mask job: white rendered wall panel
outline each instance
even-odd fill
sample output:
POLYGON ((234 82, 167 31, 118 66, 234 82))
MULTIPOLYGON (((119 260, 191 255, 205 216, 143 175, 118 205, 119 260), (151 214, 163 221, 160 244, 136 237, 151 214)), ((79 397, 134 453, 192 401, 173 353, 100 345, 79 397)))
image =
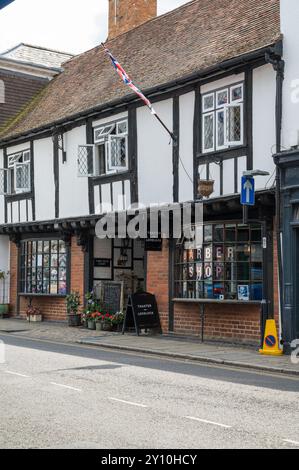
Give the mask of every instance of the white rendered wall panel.
MULTIPOLYGON (((172 153, 172 147, 169 136, 165 130, 146 107, 142 107, 137 110, 138 159, 138 173, 139 195, 139 202, 147 206, 153 203, 165 203, 173 202, 173 176, 172 153)), ((172 132, 173 126, 173 99, 155 103, 155 109, 161 118, 172 132)))
POLYGON ((179 100, 180 110, 180 157, 182 161, 179 162, 179 201, 182 202, 193 200, 193 185, 190 179, 193 180, 193 128, 194 116, 195 94, 196 93, 192 92, 181 96, 179 100), (186 170, 183 169, 183 164, 186 170))
POLYGON ((34 141, 34 162, 35 198, 36 220, 43 221, 55 219, 55 192, 54 179, 53 156, 53 142, 51 138, 47 138, 34 141))
POLYGON ((81 216, 85 216, 89 214, 88 192, 88 178, 82 177, 78 177, 78 166, 77 162, 78 154, 78 145, 86 145, 86 125, 75 128, 65 134, 65 146, 67 154, 67 159, 66 163, 62 163, 61 153, 59 159, 59 176, 60 188, 59 193, 60 217, 63 218, 81 216))
MULTIPOLYGON (((276 149, 275 114, 276 90, 276 74, 271 65, 265 65, 254 70, 253 73, 253 168, 268 171, 270 175, 274 174, 275 166, 272 156, 276 149)), ((264 177, 256 177, 256 189, 266 189, 268 186, 269 176, 264 177)))

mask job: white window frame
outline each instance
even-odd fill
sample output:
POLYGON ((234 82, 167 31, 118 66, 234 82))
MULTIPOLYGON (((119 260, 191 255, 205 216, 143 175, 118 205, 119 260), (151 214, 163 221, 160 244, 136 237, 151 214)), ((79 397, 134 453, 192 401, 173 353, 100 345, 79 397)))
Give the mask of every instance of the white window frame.
POLYGON ((232 147, 240 146, 244 144, 244 82, 239 82, 237 83, 233 83, 215 91, 211 91, 202 95, 202 109, 201 113, 202 127, 202 154, 211 153, 217 151, 230 149, 232 147), (235 106, 240 106, 241 118, 240 128, 241 140, 239 141, 230 141, 228 134, 228 109, 235 106), (213 115, 213 146, 208 149, 204 148, 205 142, 205 118, 212 115, 213 115), (224 145, 218 145, 218 116, 220 112, 224 112, 224 145), (228 103, 220 105, 218 103, 218 97, 222 92, 227 92, 228 103), (241 98, 236 100, 232 100, 233 91, 238 88, 241 88, 242 92, 241 98), (211 107, 205 108, 205 99, 210 97, 213 96, 213 108, 211 107))
POLYGON ((220 110, 224 107, 229 103, 230 95, 229 88, 223 88, 223 89, 216 91, 215 106, 215 108, 218 110, 220 110), (221 93, 222 93, 225 92, 227 93, 227 103, 219 105, 218 104, 218 97, 220 94, 221 93))
POLYGON ((226 107, 222 108, 216 110, 215 132, 215 138, 216 146, 216 150, 222 150, 227 148, 226 141, 226 128, 227 130, 226 118, 227 114, 226 113, 226 107), (224 115, 224 123, 223 121, 224 129, 223 128, 224 135, 224 143, 223 145, 219 145, 218 140, 218 115, 221 113, 225 114, 224 115))
POLYGON ((128 135, 126 134, 120 134, 118 135, 109 135, 108 139, 108 143, 106 151, 106 173, 109 174, 113 174, 121 172, 128 171, 128 158, 127 160, 128 152, 128 135), (111 162, 111 143, 113 139, 124 139, 125 137, 126 155, 126 166, 120 166, 112 165, 111 162))
POLYGON ((23 163, 15 163, 14 170, 14 187, 16 194, 30 192, 31 184, 30 166, 30 162, 25 162, 23 163), (18 168, 28 168, 28 186, 23 188, 19 188, 17 185, 17 172, 18 168))
MULTIPOLYGON (((24 150, 26 151, 19 152, 15 154, 8 156, 8 171, 7 175, 8 185, 10 187, 10 172, 13 170, 14 172, 13 176, 14 180, 14 193, 17 194, 27 193, 31 191, 31 154, 30 150, 24 150), (24 188, 17 188, 17 180, 16 176, 17 172, 17 167, 21 166, 25 166, 25 164, 28 168, 28 187, 24 188)), ((10 188, 10 194, 12 193, 10 188)))
POLYGON ((226 147, 233 147, 243 145, 244 139, 244 116, 243 112, 244 108, 244 104, 243 103, 239 101, 235 101, 225 107, 225 130, 226 128, 225 137, 225 143, 226 147), (228 132, 228 114, 232 108, 236 108, 239 107, 240 109, 240 117, 241 115, 240 124, 240 137, 241 137, 240 141, 230 141, 228 137, 229 133, 228 132))
POLYGON ((215 92, 211 92, 213 93, 208 93, 203 95, 202 104, 202 112, 204 113, 208 113, 209 111, 213 111, 215 108, 215 92), (213 98, 213 103, 212 107, 209 107, 205 108, 205 98, 208 98, 212 96, 213 98))
POLYGON ((0 196, 12 195, 11 194, 10 173, 12 171, 9 169, 1 168, 0 171, 0 177, 2 181, 2 183, 0 189, 0 196), (6 191, 4 190, 5 184, 7 188, 6 191), (3 185, 3 189, 2 191, 2 187, 3 185))
POLYGON ((86 177, 85 178, 97 176, 96 172, 97 168, 96 170, 95 150, 95 145, 91 144, 87 144, 83 145, 79 145, 78 148, 77 167, 77 171, 78 177, 82 178, 86 177), (93 150, 93 159, 92 157, 93 163, 93 172, 84 174, 79 171, 79 153, 81 148, 92 148, 93 150))
POLYGON ((213 111, 211 112, 209 112, 202 115, 203 122, 202 129, 202 141, 203 153, 207 153, 211 152, 215 150, 215 112, 213 111), (204 147, 205 143, 205 118, 211 116, 212 116, 213 120, 213 145, 211 148, 207 149, 204 147))
POLYGON ((94 142, 97 143, 102 143, 103 139, 104 139, 112 133, 115 128, 116 124, 117 123, 108 123, 94 129, 94 142))
POLYGON ((235 85, 230 88, 230 104, 243 103, 244 101, 244 87, 243 83, 240 83, 235 85), (238 89, 236 88, 241 88, 242 92, 242 95, 240 99, 237 99, 233 100, 233 90, 238 89))

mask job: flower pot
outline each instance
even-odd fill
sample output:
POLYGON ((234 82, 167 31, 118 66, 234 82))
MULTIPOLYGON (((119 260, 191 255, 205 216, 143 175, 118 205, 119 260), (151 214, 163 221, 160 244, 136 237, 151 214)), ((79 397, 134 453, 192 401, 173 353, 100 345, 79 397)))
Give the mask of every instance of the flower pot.
POLYGON ((79 314, 68 314, 68 323, 69 327, 77 327, 81 326, 81 315, 79 314))
POLYGON ((43 320, 42 316, 41 314, 37 314, 35 315, 29 315, 27 318, 28 321, 31 322, 42 322, 43 320))
POLYGON ((88 320, 88 329, 91 330, 96 330, 96 324, 94 320, 88 320))
POLYGON ((94 323, 96 324, 96 330, 99 331, 103 331, 103 322, 101 321, 99 322, 94 323))
POLYGON ((4 316, 8 315, 9 311, 9 305, 7 304, 0 304, 0 319, 6 317, 4 316))
POLYGON ((200 179, 198 182, 198 195, 202 197, 210 197, 210 196, 214 191, 214 180, 206 180, 200 179))
POLYGON ((110 322, 105 322, 104 320, 103 325, 103 331, 112 331, 112 326, 110 322))

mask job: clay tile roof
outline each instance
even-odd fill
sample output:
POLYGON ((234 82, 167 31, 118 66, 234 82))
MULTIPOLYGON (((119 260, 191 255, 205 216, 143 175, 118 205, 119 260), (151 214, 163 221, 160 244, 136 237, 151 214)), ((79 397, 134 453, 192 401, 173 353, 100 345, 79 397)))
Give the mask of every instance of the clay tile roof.
MULTIPOLYGON (((194 0, 166 14, 156 18, 108 42, 107 46, 139 86, 145 90, 197 72, 226 60, 275 43, 280 37, 279 0, 194 0)), ((132 91, 122 83, 99 45, 98 47, 77 56, 64 64, 64 71, 50 82, 38 101, 34 105, 19 121, 1 137, 8 137, 19 135, 75 115, 124 97, 132 91)))

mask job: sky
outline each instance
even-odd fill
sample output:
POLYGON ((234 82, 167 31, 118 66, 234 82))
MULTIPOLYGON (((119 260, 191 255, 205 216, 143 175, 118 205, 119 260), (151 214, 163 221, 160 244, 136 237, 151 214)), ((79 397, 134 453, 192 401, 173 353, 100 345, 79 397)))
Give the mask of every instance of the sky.
MULTIPOLYGON (((108 0, 86 0, 82 1, 76 0, 15 0, 12 4, 0 11, 0 53, 22 42, 46 47, 72 53, 79 53, 92 48, 107 38, 108 0)), ((190 1, 188 0, 158 0, 158 14, 162 14, 190 1)))

